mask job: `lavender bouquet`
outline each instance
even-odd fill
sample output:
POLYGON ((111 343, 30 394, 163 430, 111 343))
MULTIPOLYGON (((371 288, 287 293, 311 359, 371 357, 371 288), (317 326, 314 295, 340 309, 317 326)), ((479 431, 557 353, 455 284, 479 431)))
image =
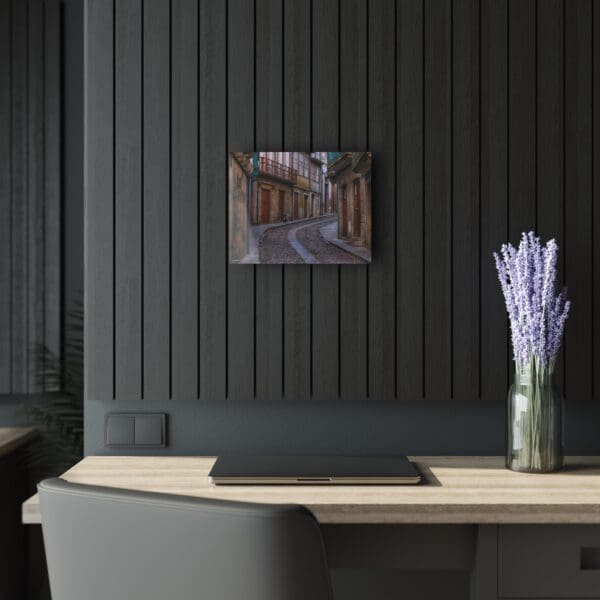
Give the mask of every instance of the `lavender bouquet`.
POLYGON ((509 244, 502 245, 500 254, 494 253, 495 262, 510 321, 515 369, 515 381, 509 396, 509 427, 507 461, 508 467, 518 470, 541 472, 554 470, 562 466, 562 404, 551 381, 570 305, 566 298, 567 290, 556 291, 556 267, 558 255, 558 247, 555 240, 551 240, 544 246, 533 232, 523 233, 518 249, 509 244))

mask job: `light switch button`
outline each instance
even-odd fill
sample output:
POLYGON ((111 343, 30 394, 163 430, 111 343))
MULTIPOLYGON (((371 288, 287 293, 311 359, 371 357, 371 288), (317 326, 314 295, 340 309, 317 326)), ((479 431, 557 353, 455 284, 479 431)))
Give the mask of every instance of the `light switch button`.
POLYGON ((134 419, 132 415, 112 414, 106 415, 105 432, 105 442, 107 446, 131 446, 134 442, 134 419))
POLYGON ((135 416, 135 446, 165 446, 165 414, 150 414, 142 415, 140 414, 135 416))

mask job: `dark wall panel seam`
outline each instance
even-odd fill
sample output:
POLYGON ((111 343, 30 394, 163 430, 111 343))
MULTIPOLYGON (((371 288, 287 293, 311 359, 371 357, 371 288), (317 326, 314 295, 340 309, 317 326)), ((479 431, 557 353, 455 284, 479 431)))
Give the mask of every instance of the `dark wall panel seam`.
MULTIPOLYGON (((365 357, 366 383, 366 398, 369 399, 370 391, 370 314, 369 299, 370 265, 367 263, 365 272, 366 316, 365 326, 366 330, 365 357)), ((365 105, 366 109, 365 119, 366 123, 366 150, 370 150, 369 125, 369 102, 370 96, 369 92, 370 70, 370 54, 369 50, 370 36, 370 0, 366 0, 366 80, 366 101, 365 105)))
POLYGON ((285 386, 285 351, 284 353, 285 345, 285 277, 286 273, 285 266, 281 265, 279 268, 281 269, 281 317, 282 321, 281 334, 281 395, 282 399, 285 398, 286 389, 285 386))
MULTIPOLYGON (((227 232, 229 217, 229 207, 227 199, 229 198, 228 159, 229 121, 229 1, 227 0, 225 4, 225 104, 225 149, 224 166, 225 192, 224 231, 227 232)), ((225 273, 225 358, 224 375, 225 379, 224 386, 225 400, 229 395, 229 338, 228 334, 229 328, 229 271, 228 267, 229 259, 229 249, 228 236, 224 235, 225 251, 224 253, 225 261, 224 267, 225 273)))
MULTIPOLYGON (((398 51, 398 35, 397 31, 398 25, 398 11, 397 2, 394 2, 394 62, 393 66, 394 72, 394 176, 394 212, 393 216, 394 224, 394 314, 393 322, 394 332, 394 366, 397 370, 398 360, 398 288, 397 284, 398 274, 398 232, 397 223, 398 201, 398 137, 397 133, 398 127, 398 95, 397 91, 398 87, 398 61, 397 57, 398 51)), ((394 399, 398 400, 398 378, 397 373, 394 373, 394 399)))
MULTIPOLYGON (((197 244, 196 248, 197 256, 197 279, 196 286, 197 304, 196 308, 197 328, 197 376, 196 381, 197 385, 196 394, 197 399, 200 399, 201 375, 201 308, 200 304, 201 300, 201 283, 200 279, 201 263, 201 210, 200 204, 201 192, 201 179, 202 173, 201 164, 202 160, 201 143, 201 93, 198 89, 197 102, 197 130, 196 134, 197 162, 197 170, 196 193, 198 206, 196 227, 197 229, 197 244)), ((198 0, 196 29, 197 27, 197 72, 196 74, 198 85, 200 84, 201 68, 201 58, 200 54, 201 42, 201 13, 200 0, 198 0)))
POLYGON ((141 260, 140 267, 140 317, 141 321, 140 334, 140 399, 145 399, 144 372, 145 338, 144 335, 145 330, 144 291, 144 256, 145 234, 144 224, 145 202, 144 173, 144 160, 145 156, 144 149, 145 124, 144 113, 144 71, 145 67, 144 46, 144 8, 145 4, 142 0, 140 7, 140 41, 141 45, 140 54, 141 91, 140 96, 140 137, 140 220, 140 256, 141 260))
POLYGON ((112 313, 113 317, 112 330, 113 328, 112 343, 112 386, 113 400, 116 399, 116 326, 116 253, 114 250, 114 241, 116 237, 116 135, 116 35, 117 30, 116 23, 116 0, 112 0, 112 11, 113 15, 112 24, 113 33, 112 46, 112 91, 113 95, 112 128, 113 132, 112 141, 113 146, 112 151, 113 175, 112 188, 112 212, 113 216, 112 229, 113 248, 112 261, 112 294, 113 308, 112 313))
POLYGON ((310 354, 309 367, 309 397, 313 398, 313 380, 314 372, 312 356, 314 351, 313 348, 313 314, 314 316, 313 308, 314 304, 313 291, 313 265, 309 265, 309 286, 310 294, 309 317, 309 350, 310 354))
MULTIPOLYGON (((309 77, 310 95, 309 93, 310 131, 309 151, 312 152, 315 150, 313 146, 313 0, 310 0, 309 9, 309 25, 310 29, 309 44, 309 58, 310 64, 309 77)), ((309 397, 313 398, 313 378, 314 374, 313 363, 313 318, 314 314, 313 310, 314 300, 313 277, 313 265, 309 265, 309 295, 310 299, 309 312, 309 350, 310 354, 309 367, 309 397)))
POLYGON ((253 265, 253 335, 253 350, 254 354, 253 359, 253 399, 256 399, 257 395, 257 378, 256 374, 257 368, 257 344, 256 340, 257 326, 256 328, 257 314, 256 304, 257 298, 257 270, 255 265, 253 265))
MULTIPOLYGON (((566 6, 567 0, 563 0, 563 153, 562 151, 563 159, 563 215, 562 213, 564 230, 563 235, 563 260, 566 266, 567 252, 566 208, 566 125, 567 121, 566 118, 567 114, 566 107, 566 6)), ((567 391, 567 383, 566 379, 567 365, 567 351, 568 341, 565 336, 563 344, 563 374, 564 388, 563 392, 566 397, 567 391)), ((566 282, 566 267, 563 270, 563 286, 566 282)))
MULTIPOLYGON (((24 196, 25 214, 25 234, 26 238, 25 247, 25 281, 29 282, 29 195, 30 191, 29 178, 29 114, 30 110, 29 95, 29 73, 25 74, 25 93, 27 110, 25 114, 27 115, 25 122, 25 176, 24 178, 26 191, 24 196)), ((30 33, 29 28, 30 24, 29 21, 30 5, 28 0, 26 0, 27 12, 26 24, 27 30, 25 49, 25 64, 29 70, 29 39, 30 33)), ((28 333, 29 325, 29 287, 26 283, 25 294, 25 303, 24 301, 26 330, 28 333)), ((29 353, 25 352, 25 392, 29 393, 29 353)), ((28 334, 25 337, 26 345, 28 341, 28 334)))
MULTIPOLYGON (((281 398, 285 398, 286 391, 285 386, 285 372, 286 368, 285 345, 285 276, 286 274, 285 265, 281 265, 281 321, 282 325, 281 330, 281 398)), ((281 123, 281 129, 282 133, 281 137, 282 143, 281 149, 286 150, 285 109, 285 59, 282 59, 282 66, 281 101, 282 106, 281 123)), ((281 41, 282 53, 285 53, 286 44, 285 27, 285 0, 281 0, 282 4, 281 17, 281 41)))
POLYGON ((482 316, 482 251, 482 160, 482 15, 481 0, 478 3, 478 109, 478 155, 479 159, 478 166, 478 246, 480 250, 480 255, 478 265, 479 288, 478 293, 478 328, 479 332, 478 345, 478 387, 477 396, 478 400, 482 400, 482 378, 481 374, 482 368, 482 316))
POLYGON ((172 215, 173 211, 172 206, 172 97, 173 93, 172 78, 172 67, 173 63, 172 50, 172 0, 169 0, 169 97, 169 105, 168 109, 169 113, 169 223, 168 227, 169 231, 169 326, 169 381, 168 385, 169 395, 169 400, 172 400, 172 335, 173 331, 172 324, 172 304, 173 298, 172 287, 172 215))
MULTIPOLYGON (((506 146, 507 150, 506 167, 506 187, 507 191, 506 202, 507 206, 506 215, 506 231, 508 237, 510 230, 510 138, 510 0, 507 0, 506 35, 506 146)), ((507 375, 506 373, 507 383, 510 379, 512 370, 512 347, 510 343, 507 346, 507 375)))
MULTIPOLYGON (((12 344, 14 334, 13 319, 13 314, 14 306, 12 285, 13 281, 13 229, 12 225, 13 219, 13 205, 14 199, 12 178, 14 173, 13 154, 14 133, 13 129, 14 111, 14 97, 12 91, 14 85, 13 76, 13 62, 14 58, 13 39, 12 30, 9 35, 9 67, 10 101, 9 138, 10 136, 9 153, 10 160, 9 169, 10 179, 9 183, 10 197, 9 204, 10 256, 9 267, 10 281, 8 285, 10 318, 9 341, 9 374, 10 378, 9 391, 14 393, 14 377, 13 370, 14 366, 12 344)), ((11 30, 13 23, 13 2, 9 1, 9 15, 11 30)))
MULTIPOLYGON (((46 107, 46 62, 44 59, 44 52, 41 59, 42 69, 41 79, 42 95, 42 115, 43 113, 41 128, 42 162, 41 167, 42 173, 41 175, 42 187, 42 272, 46 274, 46 197, 45 190, 46 168, 45 152, 46 144, 46 129, 45 125, 46 107)), ((47 348, 46 331, 46 281, 44 276, 42 288, 42 305, 41 342, 43 347, 47 348)), ((46 1, 42 6, 42 48, 46 48, 47 43, 46 36, 46 1)), ((45 387, 46 378, 44 374, 42 383, 42 387, 45 387)))
MULTIPOLYGON (((30 124, 29 117, 31 108, 30 105, 30 96, 29 73, 25 75, 26 89, 26 126, 25 139, 26 155, 24 168, 26 173, 24 178, 26 190, 24 195, 25 215, 24 225, 26 230, 25 259, 25 280, 26 284, 25 299, 24 303, 25 311, 26 334, 25 338, 27 346, 29 344, 28 327, 30 317, 29 306, 29 275, 29 251, 30 243, 29 216, 29 198, 30 192, 29 177, 30 171, 29 167, 30 145, 30 124)), ((26 56, 25 63, 29 70, 30 62, 30 47, 29 43, 30 31, 30 4, 27 0, 26 16, 26 25, 27 29, 26 42, 26 56)), ((29 394, 29 373, 30 369, 29 356, 29 352, 26 347, 24 354, 25 358, 25 378, 26 386, 25 391, 29 394)))
MULTIPOLYGON (((451 0, 450 5, 450 116, 450 183, 449 192, 450 204, 449 211, 450 221, 449 225, 450 229, 450 259, 449 263, 450 275, 450 316, 449 323, 451 348, 453 347, 454 331, 454 292, 455 288, 454 283, 454 11, 455 1, 451 0)), ((454 353, 450 350, 450 400, 454 399, 454 353)))
MULTIPOLYGON (((592 310, 590 315, 592 336, 595 328, 595 321, 596 317, 594 309, 595 303, 595 287, 593 284, 595 263, 594 259, 595 255, 593 249, 595 245, 594 234, 594 153, 594 123, 594 70, 595 66, 594 55, 594 0, 590 0, 590 9, 591 13, 590 24, 591 52, 590 93, 591 105, 590 109, 591 121, 591 158, 590 181, 590 188, 592 200, 590 201, 591 212, 589 224, 590 228, 590 238, 592 251, 590 254, 590 279, 593 283, 590 287, 591 301, 592 310)), ((595 351, 596 345, 592 337, 591 350, 591 362, 592 368, 595 364, 595 351)), ((591 376, 591 398, 595 400, 595 377, 591 376)))
MULTIPOLYGON (((257 151, 256 143, 257 135, 257 89, 256 91, 257 72, 257 0, 253 0, 253 73, 254 77, 253 94, 253 152, 257 151)), ((253 399, 256 399, 257 393, 257 268, 255 264, 252 266, 253 272, 253 399)))
MULTIPOLYGON (((60 355, 64 357, 66 341, 64 333, 65 328, 66 298, 65 285, 66 279, 63 275, 65 263, 64 259, 66 243, 66 236, 62 235, 65 230, 61 219, 65 203, 66 177, 66 155, 65 144, 59 141, 59 161, 60 169, 58 187, 58 216, 60 223, 58 237, 58 255, 61 261, 60 265, 59 294, 60 299, 59 310, 59 336, 58 347, 60 355)), ((58 136, 62 135, 66 127, 66 119, 65 98, 67 89, 64 65, 66 64, 66 44, 65 9, 64 4, 60 3, 59 8, 59 21, 58 25, 59 49, 58 63, 60 72, 58 94, 59 115, 58 136)), ((81 295, 81 302, 83 302, 83 288, 78 290, 81 295)))
POLYGON ((534 34, 534 65, 535 69, 534 96, 535 113, 534 126, 534 154, 535 158, 534 163, 535 170, 534 181, 535 206, 534 211, 534 221, 536 230, 537 232, 539 226, 538 219, 539 202, 538 193, 538 0, 535 0, 534 34))
MULTIPOLYGON (((341 81, 342 74, 341 63, 341 0, 337 0, 337 13, 338 21, 337 25, 338 37, 337 41, 338 61, 338 87, 337 91, 338 97, 338 103, 337 128, 338 136, 337 143, 338 151, 341 151, 341 116, 342 112, 341 107, 342 100, 341 91, 342 82, 341 81)), ((338 355, 337 366, 337 381, 338 385, 337 396, 341 397, 342 372, 341 361, 341 270, 341 266, 338 264, 337 271, 338 300, 337 303, 337 351, 338 355)))
MULTIPOLYGON (((423 0, 422 21, 422 101, 422 176, 422 217, 421 264, 422 268, 421 278, 422 296, 421 300, 422 324, 422 339, 425 340, 426 324, 425 302, 426 294, 425 262, 426 256, 425 248, 426 230, 426 213, 425 209, 426 195, 426 177, 427 173, 426 164, 425 140, 426 128, 426 79, 425 75, 426 55, 426 45, 425 41, 426 25, 426 11, 424 5, 425 0, 423 0)), ((422 398, 425 399, 426 387, 426 346, 424 342, 422 345, 422 398)))

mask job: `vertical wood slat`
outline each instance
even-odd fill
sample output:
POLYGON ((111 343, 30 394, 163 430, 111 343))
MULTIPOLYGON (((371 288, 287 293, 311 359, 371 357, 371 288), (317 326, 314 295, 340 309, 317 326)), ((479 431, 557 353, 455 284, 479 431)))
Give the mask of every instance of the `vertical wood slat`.
POLYGON ((115 291, 115 397, 122 400, 140 399, 142 395, 142 233, 141 229, 142 223, 142 87, 141 73, 142 61, 142 0, 115 0, 115 107, 115 291))
POLYGON ((88 74, 94 73, 94 77, 86 77, 84 82, 85 106, 84 128, 85 150, 84 182, 86 193, 85 243, 86 249, 85 304, 85 401, 104 400, 114 397, 113 378, 113 254, 114 250, 113 227, 113 115, 113 8, 111 3, 95 0, 87 0, 85 11, 85 69, 88 74))
MULTIPOLYGON (((536 162, 537 179, 536 183, 537 195, 537 232, 544 241, 555 237, 559 245, 558 276, 557 286, 562 285, 564 269, 564 152, 564 39, 563 0, 550 0, 538 3, 537 13, 537 149, 536 162)), ((561 390, 564 385, 564 369, 563 362, 561 358, 556 366, 555 380, 561 390)))
POLYGON ((535 0, 508 0, 508 10, 509 54, 508 58, 509 90, 509 161, 508 174, 509 235, 513 244, 518 243, 521 233, 536 229, 535 129, 536 117, 535 97, 536 93, 535 62, 536 27, 535 0))
MULTIPOLYGON (((366 0, 348 0, 343 2, 343 8, 340 12, 340 113, 339 117, 340 129, 340 149, 347 151, 368 151, 367 126, 367 43, 368 25, 366 0)), ((363 400, 368 396, 367 327, 367 265, 340 265, 340 397, 350 401, 363 400)))
POLYGON ((171 365, 171 392, 174 399, 189 400, 198 398, 198 378, 205 375, 198 372, 198 159, 198 6, 196 0, 172 0, 171 41, 172 46, 171 77, 172 94, 171 101, 171 317, 172 324, 171 341, 172 348, 171 365))
POLYGON ((424 333, 425 355, 425 395, 428 400, 445 400, 451 397, 451 211, 452 207, 451 186, 451 150, 452 146, 451 103, 451 4, 442 0, 425 0, 425 54, 424 58, 425 84, 424 96, 425 178, 424 202, 425 208, 424 236, 425 252, 425 329, 424 333))
POLYGON ((479 239, 480 208, 479 154, 479 117, 479 2, 475 0, 455 0, 453 6, 453 93, 452 103, 453 113, 452 236, 453 244, 452 289, 453 325, 452 356, 453 376, 453 397, 471 401, 478 399, 480 387, 479 354, 480 350, 479 311, 480 270, 479 239))
POLYGON ((12 207, 11 218, 11 257, 12 261, 11 276, 11 304, 12 308, 11 323, 12 382, 10 390, 14 393, 26 393, 28 389, 29 362, 28 357, 28 307, 27 286, 28 282, 27 227, 28 180, 27 131, 28 91, 27 71, 28 17, 28 2, 12 0, 12 85, 11 186, 12 207))
MULTIPOLYGON (((228 79, 228 128, 227 152, 252 151, 254 146, 254 3, 245 0, 229 0, 228 13, 228 63, 227 67, 228 79)), ((242 401, 254 399, 254 278, 255 268, 247 265, 230 265, 228 279, 229 284, 228 301, 228 398, 233 401, 242 401)))
MULTIPOLYGON (((315 0, 313 4, 312 27, 313 34, 312 87, 312 130, 311 134, 313 151, 338 151, 339 130, 338 125, 339 97, 338 91, 339 79, 339 55, 338 51, 339 25, 338 0, 315 0)), ((339 267, 335 265, 320 265, 312 270, 313 283, 312 306, 312 347, 313 399, 317 401, 337 400, 339 392, 339 286, 339 267)))
POLYGON ((0 171, 0 213, 3 217, 0 221, 0 378, 0 394, 5 394, 11 392, 11 254, 11 133, 12 129, 11 88, 11 2, 1 2, 0 7, 0 164, 4 166, 0 171))
POLYGON ((598 401, 600 394, 600 208, 598 204, 598 198, 600 198, 600 69, 600 7, 592 3, 592 19, 593 33, 592 62, 593 86, 592 90, 593 104, 593 119, 592 142, 593 162, 592 166, 593 180, 592 184, 593 212, 593 304, 592 308, 593 320, 593 337, 594 341, 593 352, 594 361, 592 365, 593 379, 592 383, 594 400, 598 401))
POLYGON ((27 91, 27 179, 27 217, 26 221, 27 235, 27 341, 26 350, 29 356, 28 365, 28 393, 34 393, 40 390, 37 360, 37 352, 44 346, 44 160, 44 65, 43 46, 39 41, 44 39, 44 5, 42 0, 29 0, 28 7, 27 91))
MULTIPOLYGON (((256 104, 255 108, 256 130, 256 148, 262 151, 281 150, 283 142, 282 105, 283 87, 283 77, 282 0, 256 0, 256 104)), ((282 398, 283 370, 283 325, 282 304, 283 300, 282 267, 270 265, 256 265, 256 330, 255 350, 256 372, 256 397, 264 401, 278 400, 282 398)))
POLYGON ((200 361, 200 398, 204 400, 223 400, 226 396, 226 379, 227 359, 226 355, 227 285, 227 236, 223 234, 227 227, 227 197, 225 181, 227 177, 226 136, 227 107, 226 88, 226 47, 227 41, 226 2, 214 2, 210 0, 200 0, 199 61, 199 228, 200 325, 199 355, 200 361))
POLYGON ((61 350, 61 239, 62 235, 61 218, 61 61, 60 51, 62 31, 61 26, 61 4, 59 0, 45 0, 44 41, 44 218, 45 243, 44 250, 44 344, 56 356, 60 356, 61 350))
POLYGON ((170 368, 169 329, 170 296, 169 289, 170 266, 169 239, 170 193, 170 111, 169 83, 170 79, 170 24, 169 3, 162 0, 144 0, 143 9, 143 123, 142 127, 143 217, 142 229, 143 259, 143 398, 150 400, 163 400, 169 398, 169 372, 170 368))
POLYGON ((395 64, 395 20, 391 14, 390 4, 382 0, 370 0, 369 5, 369 48, 368 52, 369 60, 368 70, 369 78, 369 149, 377 159, 373 166, 372 196, 375 200, 372 207, 373 236, 375 253, 369 269, 369 319, 368 340, 369 398, 375 401, 393 400, 395 396, 395 311, 396 307, 395 282, 395 137, 389 132, 395 128, 395 85, 391 85, 395 76, 393 68, 395 64))
POLYGON ((591 400, 592 386, 592 297, 590 291, 590 280, 593 276, 591 251, 592 245, 592 191, 591 136, 592 114, 591 64, 592 50, 591 27, 591 3, 586 0, 575 0, 565 5, 565 116, 565 260, 566 282, 573 305, 573 309, 566 327, 566 371, 565 392, 568 399, 578 402, 591 400))
MULTIPOLYGON (((283 109, 284 119, 284 150, 293 151, 305 151, 310 149, 311 122, 310 101, 311 94, 310 31, 310 3, 293 0, 283 0, 284 20, 284 103, 283 109)), ((311 346, 310 331, 311 309, 311 288, 310 267, 306 265, 291 265, 283 267, 284 289, 283 339, 284 343, 284 371, 283 394, 286 401, 306 401, 310 398, 311 366, 311 346)))
POLYGON ((508 329, 503 302, 491 253, 497 251, 507 238, 507 167, 508 163, 507 132, 507 6, 505 0, 484 0, 481 4, 481 129, 480 135, 481 185, 481 343, 480 362, 481 396, 484 401, 499 402, 504 400, 507 388, 508 329))
POLYGON ((397 395, 399 400, 419 400, 423 398, 423 184, 423 22, 423 3, 410 0, 400 0, 397 10, 397 120, 396 127, 397 149, 396 179, 397 183, 397 270, 396 277, 397 299, 397 363, 396 367, 397 395))

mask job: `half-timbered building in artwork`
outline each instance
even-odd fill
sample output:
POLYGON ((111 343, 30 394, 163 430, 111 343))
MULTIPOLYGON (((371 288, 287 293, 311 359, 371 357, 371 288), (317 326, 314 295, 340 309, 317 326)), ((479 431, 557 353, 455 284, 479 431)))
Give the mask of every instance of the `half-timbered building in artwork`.
POLYGON ((324 190, 327 153, 283 152, 260 152, 254 154, 254 169, 252 179, 252 197, 250 211, 251 224, 258 225, 287 222, 321 216, 328 213, 324 203, 324 190))

